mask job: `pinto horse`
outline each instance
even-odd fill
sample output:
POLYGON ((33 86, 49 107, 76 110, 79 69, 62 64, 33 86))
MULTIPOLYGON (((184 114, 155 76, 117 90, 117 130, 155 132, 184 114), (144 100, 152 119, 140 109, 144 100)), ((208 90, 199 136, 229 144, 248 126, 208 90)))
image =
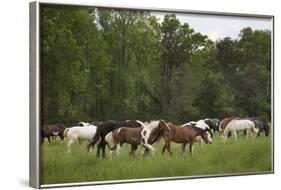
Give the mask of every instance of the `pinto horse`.
POLYGON ((142 155, 149 150, 153 151, 154 153, 154 147, 153 149, 152 144, 158 140, 161 136, 161 132, 167 124, 164 120, 160 120, 158 121, 154 121, 150 123, 142 123, 143 127, 139 128, 133 128, 123 127, 116 129, 112 131, 106 135, 105 139, 110 150, 110 158, 112 158, 112 152, 117 151, 118 156, 123 143, 127 143, 133 145, 138 145, 142 144, 144 148, 142 155))
MULTIPOLYGON (((194 127, 201 128, 201 129, 209 131, 209 132, 211 136, 212 137, 213 137, 213 133, 211 132, 211 128, 209 124, 206 122, 206 118, 205 120, 202 119, 196 122, 192 121, 188 123, 182 125, 181 127, 183 127, 191 125, 194 127)), ((200 148, 202 148, 203 141, 204 141, 201 136, 197 136, 194 141, 195 142, 199 142, 200 148)), ((185 146, 183 143, 182 148, 183 149, 185 149, 184 145, 185 146)))
POLYGON ((162 154, 164 154, 165 150, 167 149, 171 156, 172 154, 170 147, 171 141, 176 142, 174 143, 179 143, 183 144, 182 154, 184 151, 185 147, 187 143, 189 143, 190 153, 190 155, 192 155, 193 149, 193 144, 196 140, 196 137, 201 136, 205 142, 205 143, 210 144, 212 143, 211 133, 210 135, 209 129, 204 129, 206 130, 190 125, 185 125, 184 127, 175 125, 172 123, 168 123, 167 127, 164 128, 163 133, 162 135, 165 142, 165 144, 162 150, 162 154))
MULTIPOLYGON (((92 146, 93 148, 99 139, 100 141, 97 147, 97 157, 101 156, 100 155, 100 150, 102 150, 102 157, 105 157, 105 151, 106 143, 105 139, 106 135, 115 129, 117 129, 121 127, 135 128, 139 128, 142 127, 142 123, 138 121, 115 121, 111 120, 103 122, 102 122, 97 125, 97 130, 95 135, 93 136, 91 141, 87 146, 88 152, 92 146)), ((137 145, 132 145, 131 148, 131 154, 137 149, 137 145)))

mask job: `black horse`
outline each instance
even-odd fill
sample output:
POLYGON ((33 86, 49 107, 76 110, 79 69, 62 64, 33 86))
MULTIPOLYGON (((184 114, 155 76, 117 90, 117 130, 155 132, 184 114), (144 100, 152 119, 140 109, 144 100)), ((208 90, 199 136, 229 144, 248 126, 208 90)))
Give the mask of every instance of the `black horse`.
MULTIPOLYGON (((105 136, 110 132, 121 127, 125 127, 134 128, 142 127, 142 125, 140 122, 136 121, 116 121, 110 120, 108 121, 102 122, 97 125, 97 131, 95 135, 87 146, 88 151, 89 151, 91 147, 95 146, 95 145, 99 139, 100 141, 97 147, 97 157, 101 156, 100 155, 100 150, 102 150, 102 157, 105 157, 105 149, 106 145, 105 136)), ((133 152, 137 149, 137 145, 131 145, 131 150, 130 154, 135 153, 133 152)))
POLYGON ((65 128, 66 128, 64 124, 56 123, 58 124, 53 124, 45 126, 41 128, 41 145, 43 142, 45 137, 46 138, 47 138, 49 143, 51 143, 51 141, 50 137, 52 137, 59 136, 62 142, 64 139, 64 135, 63 135, 65 128))
POLYGON ((258 128, 259 130, 258 134, 256 135, 259 136, 260 136, 261 133, 263 133, 266 135, 264 136, 269 136, 270 130, 269 126, 265 119, 257 117, 253 117, 249 119, 252 120, 255 124, 255 128, 258 128))

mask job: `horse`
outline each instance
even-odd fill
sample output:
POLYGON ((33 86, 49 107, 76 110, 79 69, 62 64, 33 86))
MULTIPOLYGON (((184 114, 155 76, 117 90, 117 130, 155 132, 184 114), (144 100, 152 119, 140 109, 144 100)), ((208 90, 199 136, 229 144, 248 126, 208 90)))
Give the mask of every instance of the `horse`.
POLYGON ((91 140, 96 133, 97 129, 96 125, 86 124, 87 125, 82 127, 80 126, 75 126, 70 128, 66 128, 64 131, 64 137, 66 137, 68 138, 67 149, 68 147, 68 152, 70 152, 70 147, 75 141, 80 140, 78 141, 87 140, 91 140))
MULTIPOLYGON (((194 127, 200 128, 204 130, 208 130, 211 136, 212 137, 213 137, 213 133, 211 131, 211 127, 205 122, 207 121, 202 119, 200 120, 196 121, 198 122, 193 121, 186 123, 180 126, 182 127, 192 125, 194 127)), ((201 147, 202 149, 203 142, 204 140, 200 137, 202 136, 197 136, 194 142, 199 142, 200 149, 201 147)), ((182 146, 184 146, 183 144, 182 146)))
POLYGON ((223 139, 227 139, 229 136, 228 134, 230 133, 232 137, 236 139, 237 137, 237 132, 242 131, 246 131, 246 136, 254 134, 255 137, 256 133, 257 135, 258 129, 255 128, 255 123, 249 119, 237 118, 230 120, 229 122, 225 127, 222 133, 222 137, 223 139))
POLYGON ((118 156, 120 151, 120 150, 123 143, 127 143, 133 145, 138 145, 142 144, 144 148, 142 155, 149 150, 153 151, 154 153, 154 147, 153 149, 152 144, 158 140, 161 136, 161 130, 165 127, 163 126, 167 125, 165 121, 163 120, 158 120, 160 121, 155 121, 148 123, 142 123, 143 127, 139 128, 135 128, 121 127, 122 128, 115 129, 106 135, 105 139, 110 150, 110 158, 112 158, 112 152, 117 151, 118 156))
POLYGON ((268 137, 270 132, 270 130, 269 126, 265 120, 261 118, 257 117, 253 117, 249 119, 255 123, 255 128, 259 130, 257 134, 257 136, 260 136, 262 132, 263 133, 266 134, 264 135, 268 137))
POLYGON ((52 124, 45 126, 41 128, 41 145, 44 141, 44 138, 47 138, 49 143, 51 143, 51 141, 50 137, 57 136, 59 136, 61 140, 61 142, 62 142, 64 138, 63 133, 65 129, 65 125, 60 123, 56 123, 58 124, 52 124))
MULTIPOLYGON (((99 139, 100 141, 97 147, 97 157, 101 156, 100 155, 100 150, 102 150, 102 157, 105 157, 105 149, 106 145, 105 136, 112 131, 121 127, 138 128, 142 127, 142 122, 138 121, 116 121, 111 120, 103 122, 102 122, 97 125, 97 131, 96 133, 91 140, 91 141, 87 146, 87 150, 89 151, 92 146, 93 148, 99 139)), ((131 145, 131 150, 130 154, 134 154, 132 153, 137 149, 137 145, 131 145)))
POLYGON ((171 156, 172 154, 170 147, 171 141, 176 142, 174 143, 179 143, 183 144, 182 151, 182 155, 184 151, 186 144, 189 143, 190 154, 192 157, 193 149, 193 144, 196 140, 196 136, 201 136, 205 142, 205 143, 210 144, 212 143, 211 133, 210 135, 209 129, 204 129, 206 130, 190 125, 184 125, 184 127, 176 125, 172 123, 168 123, 167 125, 168 126, 163 129, 162 136, 165 142, 164 146, 162 150, 162 154, 164 154, 166 149, 167 149, 171 156))

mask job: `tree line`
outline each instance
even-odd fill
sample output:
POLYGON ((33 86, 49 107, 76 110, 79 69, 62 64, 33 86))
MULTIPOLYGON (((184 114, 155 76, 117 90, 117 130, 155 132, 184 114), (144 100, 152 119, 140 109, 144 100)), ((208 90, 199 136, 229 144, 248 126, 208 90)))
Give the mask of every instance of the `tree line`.
POLYGON ((229 37, 213 41, 207 36, 195 31, 186 23, 181 23, 175 14, 166 14, 162 22, 148 11, 124 10, 105 8, 96 8, 69 6, 45 5, 41 7, 40 25, 41 45, 40 59, 41 63, 41 123, 46 124, 58 122, 69 124, 79 121, 106 120, 111 119, 119 120, 138 119, 143 121, 162 118, 178 123, 209 117, 223 118, 229 116, 258 116, 270 120, 271 116, 271 32, 267 30, 254 30, 248 27, 242 28, 238 38, 233 39, 229 37))

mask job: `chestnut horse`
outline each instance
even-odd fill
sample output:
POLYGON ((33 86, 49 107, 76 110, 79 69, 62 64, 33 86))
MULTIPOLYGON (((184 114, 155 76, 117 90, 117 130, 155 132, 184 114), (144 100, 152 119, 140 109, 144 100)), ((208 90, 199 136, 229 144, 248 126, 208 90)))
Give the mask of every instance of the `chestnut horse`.
POLYGON ((196 137, 201 136, 205 142, 205 143, 210 144, 212 143, 212 140, 209 128, 205 129, 206 130, 190 125, 186 125, 183 127, 175 125, 172 123, 168 123, 167 127, 164 128, 162 134, 163 138, 165 142, 164 146, 162 150, 162 154, 164 154, 165 150, 167 149, 171 156, 172 154, 170 147, 171 141, 176 142, 174 143, 179 143, 183 144, 182 153, 184 152, 186 144, 189 143, 190 153, 190 155, 192 155, 193 149, 193 144, 196 140, 196 137))

